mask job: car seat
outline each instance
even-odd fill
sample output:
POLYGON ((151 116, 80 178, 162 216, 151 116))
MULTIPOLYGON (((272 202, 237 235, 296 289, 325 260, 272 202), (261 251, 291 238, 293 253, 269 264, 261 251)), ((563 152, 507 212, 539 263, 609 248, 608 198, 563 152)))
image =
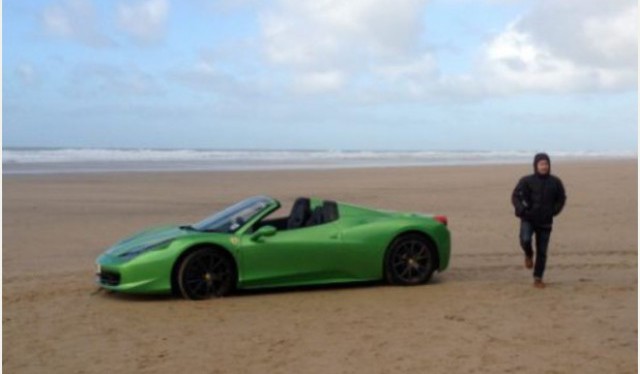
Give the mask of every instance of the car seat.
POLYGON ((308 220, 311 214, 310 202, 310 198, 297 198, 292 208, 291 213, 288 219, 287 224, 287 229, 294 229, 298 228, 303 227, 308 220))

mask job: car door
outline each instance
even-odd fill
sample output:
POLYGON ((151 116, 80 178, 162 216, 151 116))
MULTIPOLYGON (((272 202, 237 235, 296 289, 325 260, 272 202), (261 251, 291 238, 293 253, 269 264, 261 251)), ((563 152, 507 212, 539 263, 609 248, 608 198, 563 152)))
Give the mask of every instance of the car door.
POLYGON ((272 236, 253 238, 251 234, 244 235, 241 239, 241 263, 242 275, 240 281, 243 287, 258 287, 321 283, 340 277, 341 245, 339 226, 334 222, 314 226, 287 230, 279 230, 272 236))

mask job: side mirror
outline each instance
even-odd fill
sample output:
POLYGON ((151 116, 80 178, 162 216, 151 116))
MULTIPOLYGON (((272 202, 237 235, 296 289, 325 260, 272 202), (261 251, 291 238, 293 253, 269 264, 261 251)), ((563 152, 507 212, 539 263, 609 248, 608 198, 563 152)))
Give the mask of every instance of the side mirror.
POLYGON ((255 241, 263 237, 268 237, 272 236, 276 234, 277 230, 274 226, 267 225, 260 228, 255 232, 252 234, 251 239, 255 241))

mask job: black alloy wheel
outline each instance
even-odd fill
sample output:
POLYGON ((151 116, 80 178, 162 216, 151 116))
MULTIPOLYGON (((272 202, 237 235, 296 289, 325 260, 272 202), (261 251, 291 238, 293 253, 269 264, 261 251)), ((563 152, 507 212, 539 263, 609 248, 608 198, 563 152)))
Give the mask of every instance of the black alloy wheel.
POLYGON ((189 254, 181 263, 178 272, 178 283, 181 295, 186 299, 197 300, 201 300, 213 297, 221 297, 229 294, 234 289, 236 278, 236 270, 233 262, 227 253, 219 249, 201 248, 189 254))
POLYGON ((416 234, 408 234, 400 237, 394 240, 390 246, 386 256, 385 269, 386 277, 387 281, 393 284, 406 285, 415 285, 428 282, 435 270, 436 260, 436 252, 432 245, 428 240, 421 236, 416 234))

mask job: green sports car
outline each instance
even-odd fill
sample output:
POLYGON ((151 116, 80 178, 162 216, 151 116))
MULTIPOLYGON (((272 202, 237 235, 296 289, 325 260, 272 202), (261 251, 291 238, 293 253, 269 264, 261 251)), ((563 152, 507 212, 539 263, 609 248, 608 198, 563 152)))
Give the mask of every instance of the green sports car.
POLYGON ((201 299, 228 294, 237 288, 246 289, 272 287, 384 280, 392 284, 411 285, 426 283, 436 270, 442 271, 447 268, 450 256, 450 237, 446 217, 383 211, 317 198, 297 198, 289 215, 282 218, 273 218, 273 214, 281 207, 279 201, 266 196, 256 196, 239 202, 193 225, 160 227, 143 231, 114 245, 97 259, 97 283, 102 287, 116 292, 150 294, 175 293, 189 299, 201 299))

